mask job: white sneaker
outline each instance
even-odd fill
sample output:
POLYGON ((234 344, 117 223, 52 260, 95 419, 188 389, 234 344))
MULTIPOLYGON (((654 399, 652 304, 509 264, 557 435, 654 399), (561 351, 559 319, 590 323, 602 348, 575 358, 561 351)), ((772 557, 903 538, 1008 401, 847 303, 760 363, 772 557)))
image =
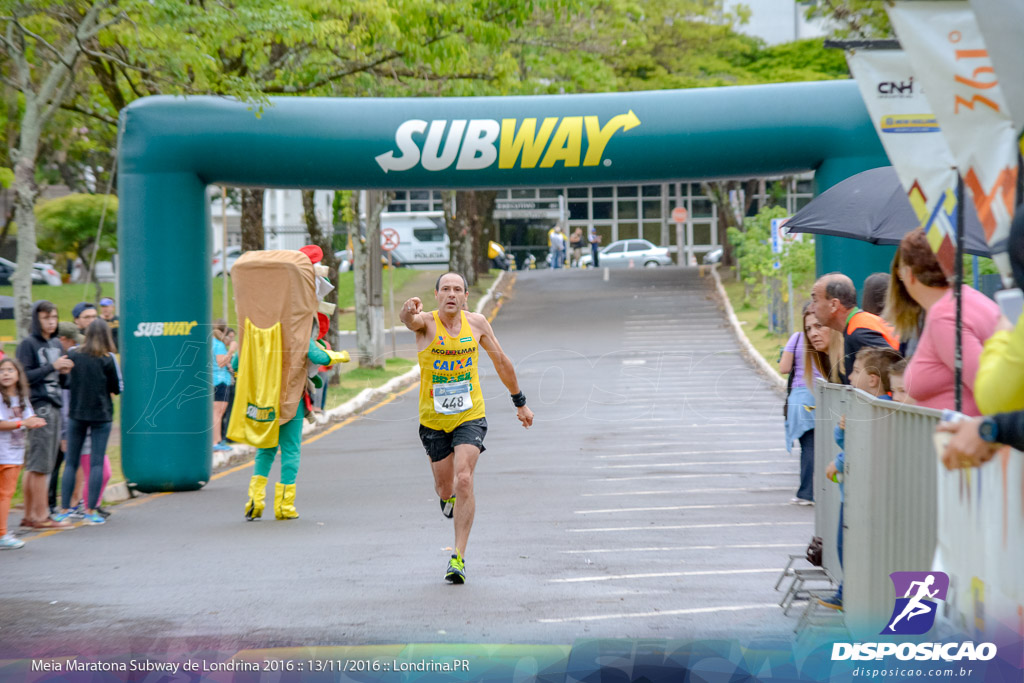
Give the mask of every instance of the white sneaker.
POLYGON ((795 497, 788 501, 792 504, 802 506, 813 506, 814 502, 810 500, 795 497))
POLYGON ((13 549, 17 549, 22 547, 25 545, 24 541, 19 540, 12 534, 9 533, 0 538, 0 550, 13 549))

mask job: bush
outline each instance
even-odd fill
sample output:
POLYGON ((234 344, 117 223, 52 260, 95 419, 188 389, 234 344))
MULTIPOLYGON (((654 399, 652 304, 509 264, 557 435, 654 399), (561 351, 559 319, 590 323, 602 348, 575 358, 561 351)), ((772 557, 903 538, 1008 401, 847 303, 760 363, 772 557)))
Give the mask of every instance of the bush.
POLYGON ((814 241, 805 234, 800 241, 788 242, 782 254, 773 254, 771 246, 771 219, 786 217, 787 213, 783 207, 774 206, 763 209, 756 216, 746 219, 742 230, 731 226, 728 231, 728 239, 735 248, 735 255, 738 261, 738 278, 745 284, 744 303, 765 311, 770 319, 784 317, 785 306, 779 311, 779 303, 786 303, 787 281, 791 275, 795 286, 813 277, 815 266, 814 241), (773 308, 784 315, 772 316, 773 308))

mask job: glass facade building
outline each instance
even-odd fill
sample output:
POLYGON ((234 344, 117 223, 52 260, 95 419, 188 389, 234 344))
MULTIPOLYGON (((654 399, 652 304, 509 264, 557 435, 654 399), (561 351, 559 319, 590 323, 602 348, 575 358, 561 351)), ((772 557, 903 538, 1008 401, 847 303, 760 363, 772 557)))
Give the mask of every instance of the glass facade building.
MULTIPOLYGON (((679 181, 653 184, 505 189, 498 191, 498 199, 547 199, 566 196, 569 232, 581 227, 585 236, 593 226, 601 236, 604 246, 620 239, 645 239, 658 246, 677 247, 676 225, 672 219, 672 210, 680 206, 688 211, 683 233, 683 247, 690 262, 699 262, 704 254, 720 246, 718 235, 718 207, 706 193, 701 182, 679 181)), ((551 225, 550 221, 496 221, 498 234, 489 236, 514 249, 522 246, 546 244, 546 234, 551 225)), ((388 211, 443 211, 442 193, 436 190, 395 191, 388 211)), ((813 173, 788 178, 785 196, 785 205, 790 216, 813 199, 813 173)), ((756 213, 766 203, 768 191, 778 179, 766 179, 759 183, 748 214, 756 213)))

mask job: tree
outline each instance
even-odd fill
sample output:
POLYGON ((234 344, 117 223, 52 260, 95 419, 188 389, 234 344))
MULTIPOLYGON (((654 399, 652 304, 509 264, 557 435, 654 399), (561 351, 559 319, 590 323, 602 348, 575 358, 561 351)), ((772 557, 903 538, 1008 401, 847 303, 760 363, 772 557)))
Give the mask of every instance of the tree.
POLYGON ((841 39, 885 39, 894 37, 894 33, 884 6, 875 0, 810 0, 806 12, 807 19, 826 18, 833 27, 832 36, 841 39))
POLYGON ((13 279, 18 335, 23 338, 29 333, 31 318, 31 275, 37 252, 34 206, 39 191, 35 181, 37 159, 43 130, 70 94, 80 62, 90 43, 105 29, 126 19, 124 13, 114 7, 114 0, 96 0, 92 2, 63 0, 48 0, 29 5, 9 1, 4 3, 3 21, 5 25, 0 37, 4 52, 12 67, 4 77, 4 83, 19 93, 23 102, 16 148, 12 149, 11 158, 14 163, 15 217, 18 227, 18 266, 13 279), (112 10, 112 16, 104 16, 112 10))
POLYGON ((475 285, 475 271, 472 245, 473 215, 475 211, 475 202, 472 192, 454 191, 446 191, 442 193, 446 228, 449 239, 449 249, 450 253, 448 270, 463 275, 468 285, 475 285))
POLYGON ((240 218, 241 236, 241 245, 242 251, 261 250, 265 248, 265 232, 263 219, 264 215, 264 189, 242 188, 241 195, 241 214, 240 218))
POLYGON ((488 270, 486 256, 486 241, 484 236, 493 225, 493 215, 497 191, 471 190, 445 193, 445 221, 450 243, 449 271, 463 274, 470 286, 476 283, 478 274, 485 274, 488 270), (452 203, 453 196, 455 209, 453 214, 452 203))
POLYGON ((730 230, 738 228, 742 228, 744 224, 743 218, 749 210, 756 191, 757 180, 753 179, 742 182, 737 180, 704 182, 701 185, 706 195, 711 198, 717 209, 717 234, 719 244, 723 245, 723 255, 721 261, 722 267, 731 267, 734 263, 732 242, 729 238, 730 230))
MULTIPOLYGON (((108 195, 72 194, 42 203, 34 210, 39 229, 39 246, 46 251, 62 254, 72 253, 87 266, 93 263, 94 255, 96 260, 107 260, 117 249, 117 219, 118 201, 116 196, 108 195)), ((99 283, 94 281, 97 302, 102 296, 102 291, 99 283)))

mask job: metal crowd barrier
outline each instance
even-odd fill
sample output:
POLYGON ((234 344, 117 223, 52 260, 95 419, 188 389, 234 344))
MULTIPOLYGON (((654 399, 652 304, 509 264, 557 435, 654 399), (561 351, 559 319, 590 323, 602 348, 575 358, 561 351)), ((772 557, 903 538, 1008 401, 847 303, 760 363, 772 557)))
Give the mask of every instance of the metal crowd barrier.
POLYGON ((815 453, 816 533, 824 539, 823 565, 835 578, 844 580, 844 612, 846 624, 851 633, 879 634, 893 608, 893 587, 888 575, 894 571, 926 571, 931 569, 936 545, 937 495, 937 463, 933 435, 941 415, 940 411, 881 400, 848 386, 817 382, 815 453), (836 549, 839 507, 839 486, 825 479, 824 471, 839 450, 833 438, 833 430, 842 415, 846 415, 845 456, 844 564, 840 569, 836 549))

